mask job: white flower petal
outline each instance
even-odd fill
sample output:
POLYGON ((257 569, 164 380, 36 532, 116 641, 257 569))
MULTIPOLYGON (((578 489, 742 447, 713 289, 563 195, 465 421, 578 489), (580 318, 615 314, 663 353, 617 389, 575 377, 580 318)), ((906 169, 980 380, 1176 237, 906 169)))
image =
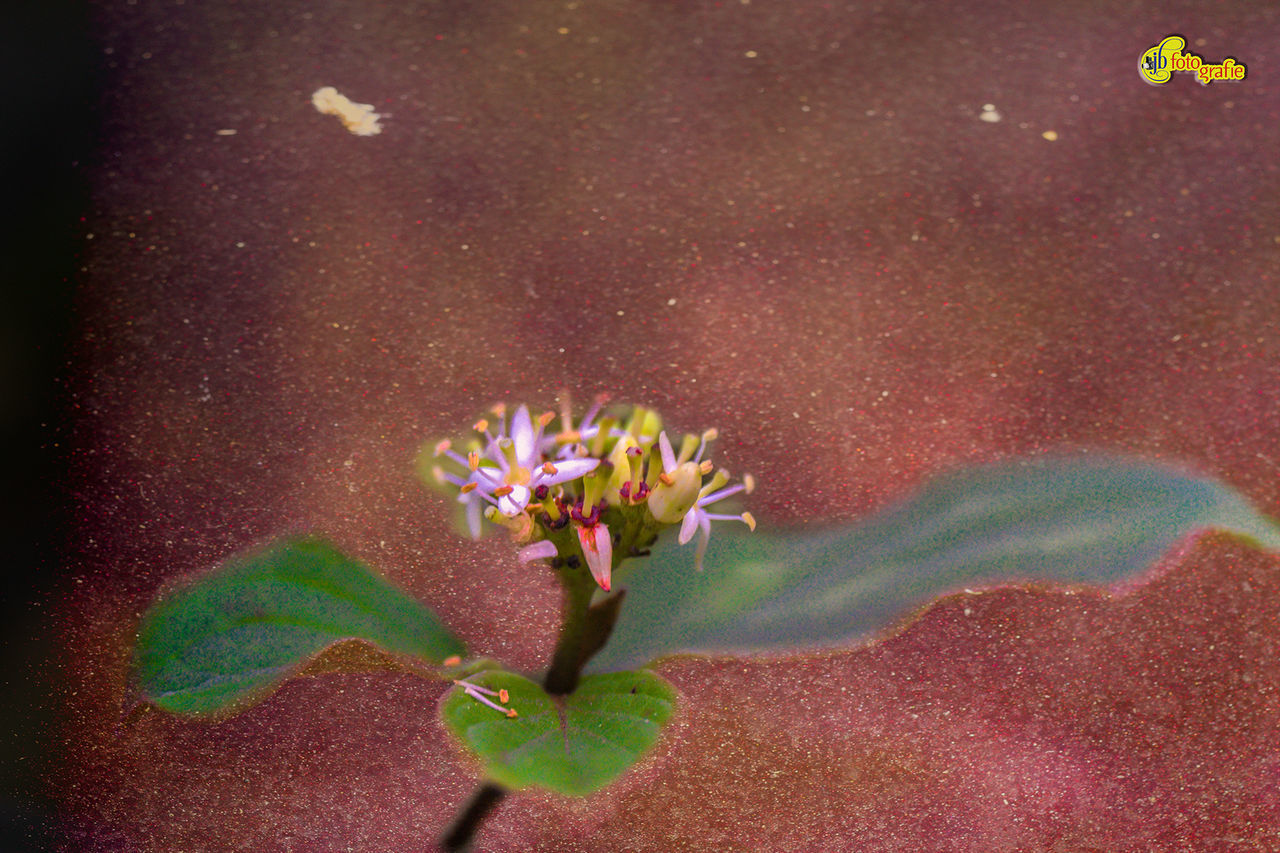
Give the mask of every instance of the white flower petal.
POLYGON ((491 492, 500 486, 503 482, 501 473, 496 469, 481 465, 471 476, 472 480, 477 483, 479 489, 486 492, 491 492))
POLYGON ((527 406, 522 405, 518 410, 513 418, 511 426, 511 437, 514 443, 516 456, 519 465, 526 467, 532 467, 536 459, 535 435, 527 406))
POLYGON ((698 526, 698 518, 700 511, 697 507, 693 507, 684 517, 678 537, 679 544, 683 545, 689 542, 698 526))
POLYGON ((556 474, 547 474, 540 469, 535 475, 535 485, 554 485, 576 479, 593 470, 600 464, 600 460, 595 458, 562 460, 553 463, 556 470, 556 474))
POLYGON ((479 539, 481 534, 481 508, 482 500, 477 496, 470 496, 471 500, 467 501, 466 511, 466 519, 469 533, 473 539, 479 539))
POLYGON ((659 434, 659 443, 663 466, 664 473, 671 473, 677 466, 676 457, 671 444, 664 431, 659 434))
POLYGON ((548 540, 543 540, 522 548, 518 553, 518 558, 521 563, 527 563, 535 560, 555 557, 557 554, 557 550, 554 544, 548 540))
POLYGON ((523 512, 529 501, 530 491, 526 486, 512 486, 512 491, 506 495, 500 497, 498 501, 499 510, 509 517, 513 517, 523 512))
POLYGON ((695 567, 698 571, 702 571, 703 561, 710 537, 710 525, 709 521, 704 521, 702 528, 702 534, 699 538, 695 554, 695 567))

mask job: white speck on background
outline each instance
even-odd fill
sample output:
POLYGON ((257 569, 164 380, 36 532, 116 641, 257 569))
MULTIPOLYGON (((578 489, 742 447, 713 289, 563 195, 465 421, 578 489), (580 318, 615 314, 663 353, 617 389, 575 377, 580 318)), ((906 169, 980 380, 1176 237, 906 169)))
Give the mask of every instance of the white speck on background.
POLYGON ((312 103, 320 113, 338 116, 346 128, 355 135, 368 136, 379 134, 382 130, 378 120, 383 116, 374 111, 373 105, 355 103, 332 87, 323 87, 312 94, 312 103))

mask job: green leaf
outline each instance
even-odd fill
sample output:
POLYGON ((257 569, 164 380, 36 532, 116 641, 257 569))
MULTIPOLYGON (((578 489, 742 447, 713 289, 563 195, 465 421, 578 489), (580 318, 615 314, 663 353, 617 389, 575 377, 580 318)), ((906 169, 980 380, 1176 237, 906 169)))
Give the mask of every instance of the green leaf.
POLYGON ((1040 459, 979 467, 938 479, 904 502, 851 526, 770 536, 718 525, 700 573, 693 566, 693 548, 663 547, 646 560, 634 561, 633 578, 621 577, 629 595, 609 644, 587 667, 591 671, 631 668, 668 654, 776 652, 848 646, 889 628, 943 594, 971 587, 1022 581, 1110 585, 1149 569, 1175 542, 1194 531, 1212 527, 1235 532, 1266 548, 1280 549, 1280 525, 1253 510, 1239 495, 1213 480, 1134 460, 1078 456, 1040 459))
POLYGON ((496 691, 504 688, 509 694, 508 706, 519 714, 512 719, 468 696, 461 687, 455 687, 442 701, 441 716, 449 731, 479 757, 489 778, 512 789, 536 786, 570 796, 585 796, 609 783, 643 756, 656 742, 660 729, 674 711, 675 692, 667 682, 649 671, 618 672, 584 677, 572 695, 552 698, 538 684, 510 672, 491 670, 469 678, 469 682, 496 691))
POLYGON ((352 655, 350 639, 374 644, 386 653, 382 657, 425 674, 448 657, 463 654, 463 647, 426 608, 323 540, 307 538, 279 542, 256 554, 232 560, 183 589, 158 598, 143 617, 134 656, 134 674, 144 700, 171 712, 213 716, 236 710, 260 698, 309 664, 318 669, 336 662, 342 669, 367 668, 369 653, 352 655))

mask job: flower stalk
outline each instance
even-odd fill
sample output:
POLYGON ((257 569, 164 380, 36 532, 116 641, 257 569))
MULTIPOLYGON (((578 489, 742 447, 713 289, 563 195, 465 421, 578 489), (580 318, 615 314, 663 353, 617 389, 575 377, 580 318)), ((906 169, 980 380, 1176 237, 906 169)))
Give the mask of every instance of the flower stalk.
MULTIPOLYGON (((654 410, 637 406, 628 411, 607 410, 599 399, 575 425, 567 399, 557 415, 549 411, 533 418, 525 405, 511 411, 503 404, 490 409, 494 420, 482 418, 473 425, 473 436, 456 444, 448 439, 431 445, 421 461, 430 482, 446 490, 462 506, 467 530, 474 539, 481 535, 484 521, 509 530, 521 564, 544 563, 556 572, 562 588, 562 626, 542 686, 549 695, 564 696, 576 690, 586 663, 606 644, 616 622, 625 591, 613 591, 613 571, 626 559, 645 556, 662 531, 676 525, 681 545, 700 533, 696 562, 700 569, 712 521, 738 520, 755 529, 751 514, 710 513, 709 506, 753 487, 751 477, 731 486, 729 472, 715 470, 707 452, 718 431, 680 435, 678 453, 654 410)), ((487 782, 480 787, 441 842, 445 850, 465 850, 481 824, 507 793, 503 787, 487 782)), ((506 705, 506 695, 463 680, 454 681, 472 699, 514 719, 519 713, 506 705)))

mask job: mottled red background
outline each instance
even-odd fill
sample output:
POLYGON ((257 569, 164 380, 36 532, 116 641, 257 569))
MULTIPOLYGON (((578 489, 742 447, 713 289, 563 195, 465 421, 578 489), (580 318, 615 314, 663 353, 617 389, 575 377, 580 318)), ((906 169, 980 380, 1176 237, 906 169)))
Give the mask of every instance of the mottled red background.
MULTIPOLYGON (((675 425, 721 428, 718 460, 759 480, 753 508, 764 528, 860 517, 935 472, 968 462, 1080 446, 1175 460, 1229 482, 1263 510, 1280 515, 1280 169, 1279 8, 1273 3, 1064 3, 622 2, 125 2, 91 7, 101 126, 82 169, 90 193, 78 235, 79 285, 59 443, 73 506, 64 567, 42 610, 52 657, 38 667, 56 697, 41 721, 46 837, 68 851, 400 851, 427 847, 473 788, 478 772, 445 739, 434 716, 441 685, 388 674, 297 681, 245 715, 215 726, 150 714, 120 722, 135 619, 161 583, 283 531, 321 529, 434 608, 476 650, 531 671, 547 660, 558 614, 554 584, 517 564, 502 537, 472 545, 447 527, 448 504, 418 487, 410 465, 420 442, 457 431, 495 399, 550 405, 559 389, 657 405, 675 425), (1213 62, 1231 54, 1250 69, 1242 83, 1146 85, 1136 71, 1141 52, 1172 31, 1213 62), (310 92, 326 84, 387 114, 382 135, 359 139, 310 106, 310 92)), ((679 660, 659 667, 684 699, 654 755, 616 786, 582 802, 534 793, 506 801, 481 835, 480 851, 1280 851, 1280 559, 1212 536, 1171 554, 1154 581, 1126 597, 1011 590, 945 600, 896 638, 870 648, 789 662, 679 660)))

